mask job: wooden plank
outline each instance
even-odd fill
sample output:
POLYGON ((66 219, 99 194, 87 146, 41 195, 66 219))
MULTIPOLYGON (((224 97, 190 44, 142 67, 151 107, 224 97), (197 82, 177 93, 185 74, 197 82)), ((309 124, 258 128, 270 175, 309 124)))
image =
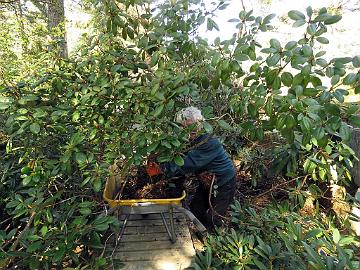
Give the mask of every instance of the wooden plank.
POLYGON ((115 252, 113 258, 118 259, 124 262, 150 261, 170 261, 175 262, 179 260, 185 260, 187 261, 192 258, 195 254, 194 249, 188 249, 184 248, 182 249, 160 250, 145 251, 125 252, 115 252))
MULTIPOLYGON (((123 235, 122 239, 121 237, 121 242, 135 242, 152 241, 165 240, 169 240, 169 235, 165 232, 160 232, 155 234, 151 234, 127 235, 123 235)), ((189 236, 185 233, 179 232, 180 233, 176 233, 177 238, 186 238, 189 236)), ((109 243, 113 243, 113 240, 112 242, 109 243)))
MULTIPOLYGON (((134 235, 143 234, 150 234, 148 233, 154 234, 152 233, 166 232, 166 230, 163 224, 159 225, 151 226, 132 226, 126 227, 124 233, 125 235, 130 234, 136 234, 134 235)), ((180 224, 175 227, 175 232, 187 232, 188 230, 188 228, 186 224, 180 224)))
MULTIPOLYGON (((191 264, 191 258, 183 258, 183 259, 175 261, 149 261, 127 262, 122 262, 122 265, 119 265, 119 267, 114 269, 125 270, 182 270, 189 269, 193 270, 193 268, 188 268, 191 264)), ((117 259, 113 261, 117 262, 117 259)))
MULTIPOLYGON (((119 242, 117 246, 116 253, 121 252, 129 252, 146 251, 151 252, 156 246, 156 250, 179 249, 185 248, 186 249, 192 249, 193 247, 192 243, 187 240, 189 239, 185 238, 179 238, 175 243, 171 243, 168 239, 164 240, 149 241, 135 242, 119 242)), ((112 252, 112 248, 110 247, 106 250, 112 252)))
MULTIPOLYGON (((138 215, 131 215, 122 238, 118 244, 113 256, 114 261, 120 261, 125 264, 121 267, 117 267, 114 269, 131 270, 184 270, 191 266, 192 259, 195 255, 195 251, 193 245, 187 222, 184 215, 176 212, 174 221, 175 231, 178 240, 174 243, 171 242, 159 214, 150 214, 146 216, 138 215)), ((107 249, 107 253, 112 253, 112 248, 110 244, 107 249)), ((167 217, 167 222, 170 227, 170 223, 167 217)))

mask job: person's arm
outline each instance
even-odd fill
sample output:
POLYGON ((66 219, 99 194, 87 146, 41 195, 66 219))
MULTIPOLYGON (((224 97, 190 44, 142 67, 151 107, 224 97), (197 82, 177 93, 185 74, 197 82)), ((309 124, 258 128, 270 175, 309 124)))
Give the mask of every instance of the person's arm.
POLYGON ((171 177, 178 175, 184 175, 189 173, 193 173, 202 169, 208 164, 215 158, 217 149, 213 149, 208 143, 206 143, 198 148, 191 151, 184 157, 184 165, 181 167, 172 162, 167 162, 161 165, 162 170, 166 176, 171 177))

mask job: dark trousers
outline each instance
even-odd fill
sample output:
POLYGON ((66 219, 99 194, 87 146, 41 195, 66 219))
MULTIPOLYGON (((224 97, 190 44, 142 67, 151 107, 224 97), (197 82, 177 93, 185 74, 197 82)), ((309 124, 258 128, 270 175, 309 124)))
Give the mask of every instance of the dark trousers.
POLYGON ((235 177, 229 181, 225 184, 217 188, 216 192, 216 196, 214 196, 214 192, 212 192, 211 197, 211 202, 212 210, 209 204, 209 188, 205 186, 200 182, 199 186, 192 200, 190 205, 190 209, 193 213, 203 224, 203 225, 209 229, 213 229, 215 225, 216 226, 222 226, 222 216, 224 216, 229 206, 233 201, 233 199, 236 187, 235 177))

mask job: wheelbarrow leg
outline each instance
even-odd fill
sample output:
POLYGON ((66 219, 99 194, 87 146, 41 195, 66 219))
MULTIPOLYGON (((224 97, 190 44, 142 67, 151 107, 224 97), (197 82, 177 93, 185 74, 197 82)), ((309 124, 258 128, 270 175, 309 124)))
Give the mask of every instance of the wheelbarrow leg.
POLYGON ((164 215, 165 214, 161 212, 160 214, 164 225, 171 241, 173 243, 175 243, 176 240, 174 236, 173 237, 173 232, 171 231, 170 233, 169 227, 167 223, 166 219, 164 215))
POLYGON ((169 211, 170 223, 172 238, 172 242, 174 243, 176 242, 176 238, 175 229, 174 223, 173 208, 174 207, 170 206, 169 211))
POLYGON ((124 233, 127 223, 127 222, 129 218, 130 214, 127 214, 125 217, 124 222, 122 226, 121 230, 118 236, 117 241, 120 241, 124 233))

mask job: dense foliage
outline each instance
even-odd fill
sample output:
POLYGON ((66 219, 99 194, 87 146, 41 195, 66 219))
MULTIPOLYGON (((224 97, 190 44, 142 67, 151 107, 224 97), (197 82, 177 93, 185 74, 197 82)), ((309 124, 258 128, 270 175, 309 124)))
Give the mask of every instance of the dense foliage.
POLYGON ((341 234, 330 219, 324 215, 320 217, 304 217, 298 214, 286 203, 270 205, 259 213, 250 207, 242 207, 237 202, 233 207, 232 217, 233 215, 234 228, 225 230, 219 230, 218 235, 210 236, 207 240, 205 253, 197 257, 195 269, 313 269, 356 269, 360 268, 358 249, 360 242, 359 237, 341 234))
MULTIPOLYGON (((50 52, 37 52, 42 67, 33 77, 23 76, 23 81, 16 81, 19 76, 11 76, 11 68, 22 64, 11 58, 0 91, 0 105, 6 144, 1 145, 1 162, 0 203, 2 219, 0 230, 0 266, 13 265, 33 269, 91 264, 93 268, 103 267, 106 261, 100 256, 107 230, 119 226, 116 218, 102 214, 103 206, 101 192, 108 173, 108 167, 116 161, 125 175, 129 167, 142 164, 150 153, 159 153, 158 161, 174 160, 180 166, 183 162, 180 152, 187 147, 187 131, 180 129, 174 121, 175 111, 189 104, 200 106, 208 121, 204 123, 204 131, 220 134, 232 153, 238 153, 243 142, 263 141, 266 133, 276 133, 283 144, 272 147, 277 156, 272 165, 271 174, 285 173, 289 177, 303 176, 295 183, 304 190, 313 182, 344 183, 351 179, 348 169, 355 157, 353 152, 347 145, 350 135, 349 123, 359 127, 360 117, 353 114, 358 110, 358 106, 343 106, 344 97, 350 89, 360 93, 359 56, 336 58, 327 62, 323 57, 326 52, 318 50, 318 45, 329 43, 324 36, 328 26, 340 20, 341 16, 329 14, 325 8, 315 11, 309 7, 305 15, 298 11, 290 11, 289 16, 297 27, 304 25, 305 34, 300 39, 281 44, 277 39, 271 39, 269 45, 256 42, 258 32, 271 30, 272 13, 264 18, 254 16, 251 11, 241 11, 238 18, 232 19, 239 29, 232 39, 221 41, 218 37, 212 45, 198 36, 198 28, 205 22, 209 30, 219 29, 213 18, 215 10, 226 8, 226 3, 220 1, 209 11, 202 1, 189 0, 160 3, 154 8, 139 1, 93 3, 97 13, 95 34, 84 42, 77 53, 69 59, 63 59, 50 52)), ((252 240, 247 235, 241 236, 242 225, 231 232, 239 243, 240 236, 246 238, 246 248, 253 257, 250 262, 257 267, 267 267, 271 251, 282 265, 285 252, 295 253, 293 263, 305 260, 301 265, 316 265, 325 258, 321 252, 318 258, 313 250, 317 237, 329 247, 329 263, 335 264, 335 257, 345 252, 332 243, 325 231, 330 228, 315 222, 302 229, 294 214, 293 221, 287 225, 288 219, 280 211, 268 219, 281 219, 271 229, 285 232, 291 224, 305 235, 318 225, 320 231, 308 238, 296 238, 299 232, 292 234, 290 240, 279 238, 274 242, 263 243, 260 237, 252 240), (304 249, 310 255, 309 259, 299 256, 304 249), (247 247, 256 245, 257 252, 247 247), (269 249, 269 253, 260 253, 262 249, 269 249)), ((233 256, 222 246, 223 241, 229 241, 228 236, 220 235, 209 241, 208 255, 214 252, 221 262, 234 263, 226 256, 233 256)), ((353 263, 354 253, 346 252, 345 263, 350 268, 353 263)), ((257 215, 237 208, 234 215, 257 215)), ((6 39, 0 46, 11 56, 6 39)), ((304 193, 299 193, 298 199, 302 205, 304 193)))

